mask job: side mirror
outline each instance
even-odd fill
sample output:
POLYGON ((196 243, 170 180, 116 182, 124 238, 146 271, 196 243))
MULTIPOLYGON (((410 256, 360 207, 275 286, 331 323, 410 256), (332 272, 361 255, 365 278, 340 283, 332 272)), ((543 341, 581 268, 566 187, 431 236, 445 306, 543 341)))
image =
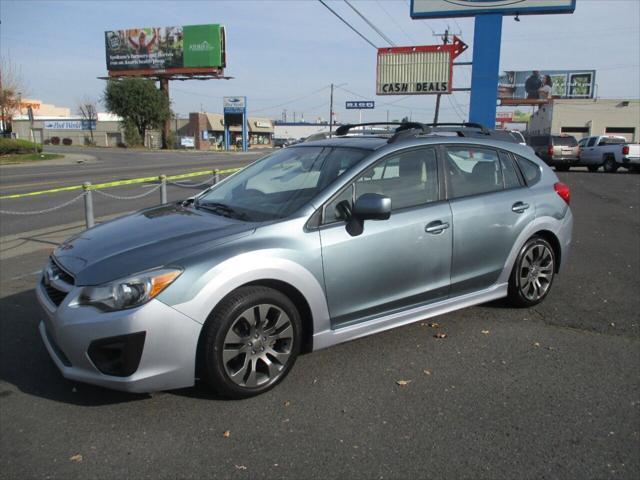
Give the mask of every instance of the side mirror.
POLYGON ((391 199, 383 195, 374 193, 365 193, 357 199, 353 208, 353 217, 355 217, 362 221, 365 220, 385 220, 389 218, 391 213, 391 199))

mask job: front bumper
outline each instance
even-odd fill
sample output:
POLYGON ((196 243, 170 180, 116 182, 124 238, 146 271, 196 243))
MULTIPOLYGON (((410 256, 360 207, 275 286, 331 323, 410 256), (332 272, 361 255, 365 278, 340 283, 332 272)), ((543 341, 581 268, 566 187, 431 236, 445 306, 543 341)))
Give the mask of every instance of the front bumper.
POLYGON ((113 312, 103 312, 91 306, 70 307, 69 302, 78 291, 75 287, 57 306, 52 302, 40 280, 35 290, 38 300, 46 315, 39 328, 42 339, 52 359, 65 378, 119 390, 140 393, 187 387, 194 384, 196 351, 202 325, 174 309, 155 299, 138 308, 113 312), (134 372, 127 376, 119 376, 102 373, 89 354, 90 345, 111 337, 129 336, 144 332, 142 352, 134 372))

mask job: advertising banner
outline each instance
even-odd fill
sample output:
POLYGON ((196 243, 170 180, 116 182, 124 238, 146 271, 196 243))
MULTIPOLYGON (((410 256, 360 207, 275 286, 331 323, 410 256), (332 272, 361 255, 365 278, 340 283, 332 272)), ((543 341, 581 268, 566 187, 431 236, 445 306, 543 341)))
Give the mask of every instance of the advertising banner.
POLYGON ((411 0, 410 14, 412 18, 431 18, 472 16, 492 13, 506 15, 546 14, 555 13, 572 13, 575 9, 576 0, 411 0))
POLYGON ((596 70, 538 70, 533 71, 507 71, 500 76, 498 88, 498 99, 543 100, 554 98, 563 99, 589 99, 594 97, 596 70))
POLYGON ((196 71, 200 70, 209 71, 214 68, 225 68, 224 27, 218 24, 201 25, 142 28, 109 31, 105 32, 106 59, 107 69, 111 75, 125 74, 131 71, 148 71, 152 73, 159 71, 173 72, 196 71))

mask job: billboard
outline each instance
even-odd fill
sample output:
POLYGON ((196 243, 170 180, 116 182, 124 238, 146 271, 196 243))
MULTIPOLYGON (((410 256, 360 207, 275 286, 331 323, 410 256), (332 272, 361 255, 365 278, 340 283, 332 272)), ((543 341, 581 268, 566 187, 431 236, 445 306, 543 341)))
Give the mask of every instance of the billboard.
POLYGON ((415 46, 382 48, 378 49, 376 76, 376 95, 448 94, 452 92, 452 72, 453 60, 468 47, 456 36, 451 44, 443 45, 415 46))
POLYGON ((225 68, 225 34, 224 27, 218 24, 141 28, 105 31, 106 63, 110 76, 137 75, 164 73, 207 73, 225 68))
POLYGON ((410 14, 412 18, 432 18, 472 16, 492 13, 506 15, 546 14, 555 13, 572 13, 575 9, 576 0, 411 0, 410 14))
POLYGON ((538 70, 534 71, 507 71, 500 76, 498 87, 498 99, 526 100, 546 100, 551 98, 568 99, 589 99, 594 97, 596 70, 538 70))

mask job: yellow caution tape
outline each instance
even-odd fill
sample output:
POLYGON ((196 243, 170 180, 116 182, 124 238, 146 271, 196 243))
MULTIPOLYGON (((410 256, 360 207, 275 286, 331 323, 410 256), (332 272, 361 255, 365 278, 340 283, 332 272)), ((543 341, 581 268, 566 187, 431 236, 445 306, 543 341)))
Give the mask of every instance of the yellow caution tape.
MULTIPOLYGON (((153 177, 148 177, 125 180, 94 184, 89 185, 85 190, 91 190, 115 187, 150 182, 156 182, 161 179, 158 175, 153 177)), ((5 195, 0 196, 0 199, 12 199, 40 195, 55 193, 66 191, 81 190, 86 188, 82 185, 70 186, 19 194, 5 195)), ((206 175, 225 174, 234 173, 242 169, 240 168, 231 168, 233 169, 201 171, 175 175, 165 177, 168 180, 174 180, 200 176, 206 175)))

